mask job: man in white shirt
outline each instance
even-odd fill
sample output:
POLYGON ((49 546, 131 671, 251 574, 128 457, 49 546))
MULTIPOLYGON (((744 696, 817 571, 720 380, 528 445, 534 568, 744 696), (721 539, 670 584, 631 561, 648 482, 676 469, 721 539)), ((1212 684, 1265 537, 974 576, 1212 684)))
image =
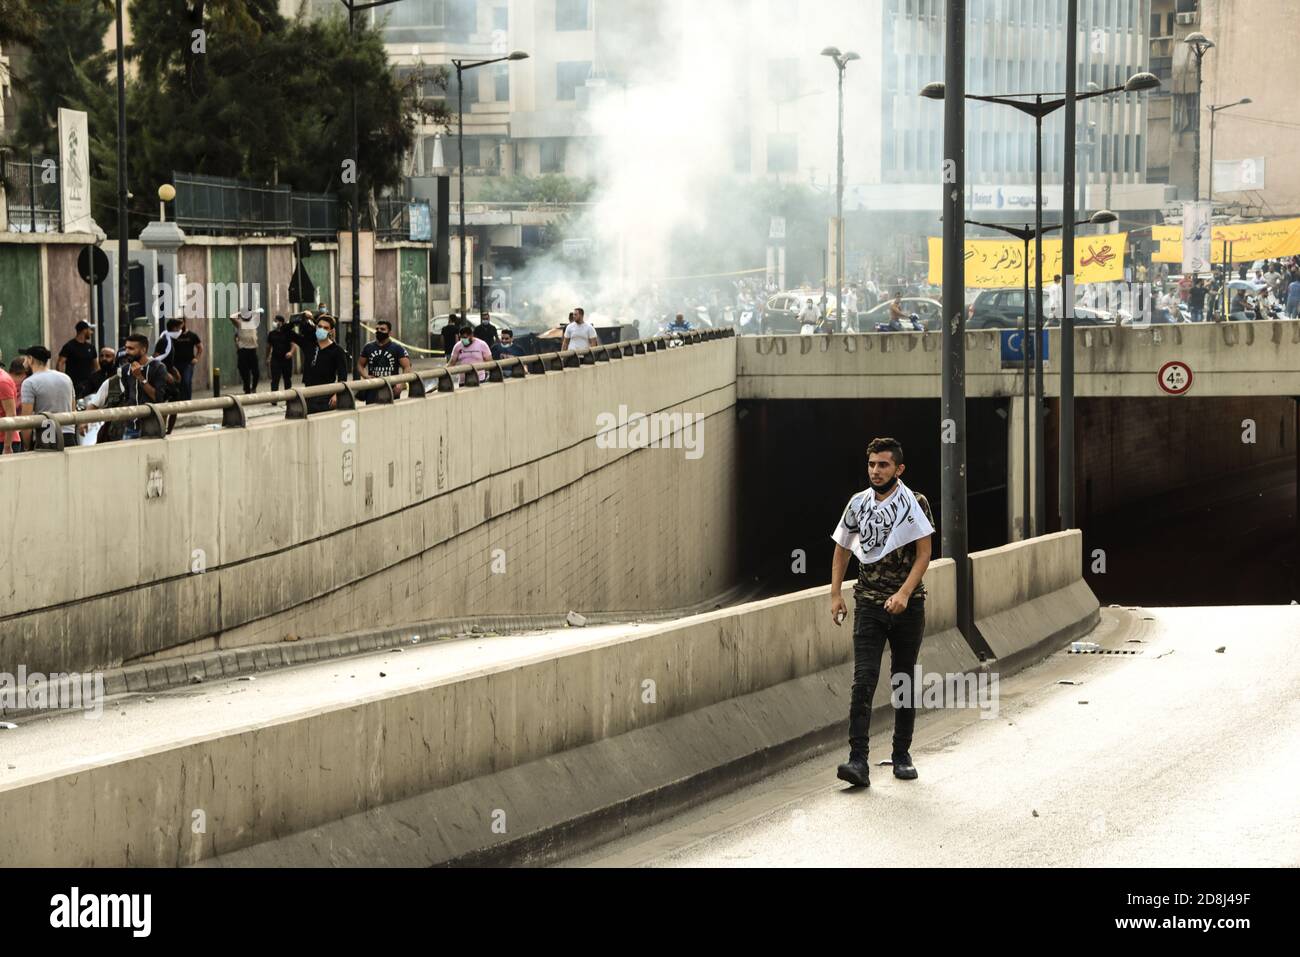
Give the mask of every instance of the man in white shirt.
POLYGON ((581 308, 576 308, 574 314, 574 320, 565 329, 561 351, 588 351, 593 345, 598 344, 598 338, 595 328, 585 320, 585 311, 581 308))
POLYGON ((1047 318, 1056 319, 1061 317, 1062 292, 1061 277, 1056 275, 1047 290, 1047 318))
POLYGON ((798 317, 801 327, 811 324, 815 328, 819 322, 821 317, 820 312, 812 299, 808 298, 798 317))

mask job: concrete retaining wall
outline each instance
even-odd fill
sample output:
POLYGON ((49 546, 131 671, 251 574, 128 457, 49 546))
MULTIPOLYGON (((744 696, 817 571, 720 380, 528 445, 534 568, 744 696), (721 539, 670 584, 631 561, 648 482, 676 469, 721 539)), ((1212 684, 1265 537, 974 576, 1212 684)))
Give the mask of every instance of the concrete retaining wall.
MULTIPOLYGON (((646 821, 812 749, 844 744, 851 679, 851 617, 841 629, 831 624, 826 586, 706 614, 554 656, 525 657, 385 696, 377 695, 140 753, 125 753, 118 761, 52 770, 0 789, 0 817, 14 825, 0 830, 0 862, 12 865, 174 865, 212 859, 228 864, 419 864, 547 857, 563 835, 567 846, 635 817, 646 821), (192 811, 205 810, 206 833, 191 833, 192 811), (646 680, 655 682, 654 701, 645 698, 646 680)), ((954 565, 943 558, 927 571, 927 630, 920 661, 925 672, 965 673, 982 667, 954 627, 954 565)), ((982 569, 1046 566, 1050 572, 1004 589, 981 610, 1013 615, 1004 603, 1022 595, 1031 604, 1061 591, 1048 588, 1069 575, 1065 542, 1026 543, 1014 559, 988 558, 982 569)), ((876 710, 888 712, 888 680, 877 687, 876 710)), ((1041 635, 1021 635, 1024 648, 1042 647, 1041 635)))
MULTIPOLYGON (((1184 361, 1194 372, 1190 396, 1286 396, 1300 394, 1300 321, 1267 321, 1108 329, 1076 329, 1076 396, 1163 396, 1156 374, 1170 360, 1184 361)), ((939 398, 942 382, 939 332, 829 336, 747 336, 737 339, 739 399, 792 399, 939 398)), ((993 330, 966 332, 966 394, 969 398, 1014 395, 1020 389, 1018 369, 1002 367, 999 331, 993 330)), ((1045 370, 1045 393, 1059 396, 1061 339, 1059 330, 1049 330, 1049 362, 1045 370)))
POLYGON ((734 342, 722 340, 444 395, 232 430, 16 457, 0 465, 9 493, 0 498, 0 518, 12 550, 0 568, 0 670, 89 671, 171 649, 192 652, 461 615, 654 609, 698 602, 734 584, 736 527, 734 342), (597 448, 597 415, 631 410, 703 413, 702 454, 690 459, 682 448, 597 448))
MULTIPOLYGON (((846 679, 852 652, 851 619, 840 629, 831 624, 826 586, 798 594, 700 615, 551 658, 543 653, 390 696, 377 696, 175 745, 108 763, 67 769, 0 789, 0 818, 24 826, 0 828, 0 862, 108 866, 188 863, 287 835, 422 794, 464 783, 643 729, 652 733, 665 722, 788 682, 838 669, 828 693, 836 703, 807 709, 819 731, 827 720, 847 721, 846 679), (195 807, 206 812, 207 833, 192 835, 189 824, 195 807), (643 700, 646 680, 655 681, 655 702, 643 700)), ((534 798, 515 806, 503 792, 482 813, 504 806, 519 828, 530 828, 528 813, 567 813, 568 801, 623 793, 632 782, 616 768, 588 768, 565 797, 561 781, 533 782, 534 798)), ((951 624, 947 603, 938 599, 923 658, 927 666, 965 671, 977 663, 951 624)), ((725 758, 703 741, 691 744, 675 737, 654 773, 678 777, 674 761, 725 758)), ((953 590, 952 564, 939 560, 925 579, 936 598, 953 590)), ((753 725, 714 732, 738 742, 753 741, 753 725)), ((458 851, 480 849, 491 832, 473 831, 458 851)), ((887 682, 878 690, 878 703, 887 701, 887 682)))
POLYGON ((1082 578, 1082 532, 1070 530, 970 554, 975 624, 996 655, 1000 671, 1020 662, 1046 648, 1052 648, 1092 629, 1099 619, 1099 602, 1082 578))

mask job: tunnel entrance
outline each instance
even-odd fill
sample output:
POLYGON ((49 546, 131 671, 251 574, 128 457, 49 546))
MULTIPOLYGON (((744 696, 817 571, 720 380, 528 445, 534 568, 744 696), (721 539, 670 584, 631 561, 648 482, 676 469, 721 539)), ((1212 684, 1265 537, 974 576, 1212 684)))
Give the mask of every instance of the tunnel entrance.
MULTIPOLYGON (((1284 604, 1300 599, 1297 510, 1297 399, 1262 396, 1225 398, 1090 398, 1077 400, 1076 502, 1078 523, 1084 532, 1084 578, 1103 604, 1183 605, 1284 604)), ((1049 515, 1057 516, 1056 407, 1053 401, 1049 448, 1049 515)))
MULTIPOLYGON (((876 399, 868 400, 752 400, 739 402, 741 574, 765 580, 771 594, 790 592, 828 581, 833 544, 829 537, 851 496, 867 486, 866 446, 874 436, 894 436, 904 447, 907 486, 927 497, 938 528, 941 521, 940 401, 936 399, 876 399)), ((967 400, 968 541, 970 550, 993 547, 1007 542, 1007 398, 967 400)), ((935 557, 942 557, 937 533, 934 541, 935 557)))

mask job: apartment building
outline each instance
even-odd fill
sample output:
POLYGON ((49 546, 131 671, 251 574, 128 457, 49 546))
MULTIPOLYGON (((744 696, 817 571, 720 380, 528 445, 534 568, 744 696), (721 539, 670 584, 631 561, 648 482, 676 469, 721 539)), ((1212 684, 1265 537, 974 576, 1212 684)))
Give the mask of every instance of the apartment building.
POLYGON ((1165 83, 1163 95, 1152 97, 1148 137, 1148 178, 1176 186, 1179 199, 1192 199, 1198 177, 1200 198, 1210 197, 1211 106, 1225 106, 1249 97, 1250 103, 1215 111, 1214 158, 1218 171, 1213 192, 1217 212, 1246 217, 1300 214, 1300 165, 1295 164, 1296 142, 1300 134, 1300 103, 1294 93, 1300 86, 1300 64, 1295 55, 1295 39, 1300 36, 1300 5, 1291 0, 1258 0, 1248 5, 1222 0, 1150 0, 1149 23, 1151 66, 1165 83), (1186 42, 1189 35, 1200 33, 1214 44, 1201 57, 1201 86, 1198 92, 1195 48, 1186 42), (1197 130, 1200 134, 1200 169, 1195 169, 1197 130))

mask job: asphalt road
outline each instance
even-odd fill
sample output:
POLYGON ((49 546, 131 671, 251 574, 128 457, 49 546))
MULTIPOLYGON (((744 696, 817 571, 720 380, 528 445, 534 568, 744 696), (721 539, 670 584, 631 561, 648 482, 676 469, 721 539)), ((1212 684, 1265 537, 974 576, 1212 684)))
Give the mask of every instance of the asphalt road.
POLYGON ((1000 683, 996 715, 982 719, 980 710, 926 711, 918 720, 912 755, 921 777, 901 782, 876 763, 889 755, 889 729, 877 724, 872 742, 872 787, 852 790, 834 777, 848 748, 792 767, 765 780, 567 862, 567 866, 1203 866, 1300 866, 1300 651, 1300 606, 1215 608, 1103 609, 1102 623, 1090 638, 1107 648, 1141 650, 1132 656, 1058 654, 1000 683))

